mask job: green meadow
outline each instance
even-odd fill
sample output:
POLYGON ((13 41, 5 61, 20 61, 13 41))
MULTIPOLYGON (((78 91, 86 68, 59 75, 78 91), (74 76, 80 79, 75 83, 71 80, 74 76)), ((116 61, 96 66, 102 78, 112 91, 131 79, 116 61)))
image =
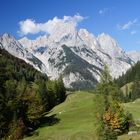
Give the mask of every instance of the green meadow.
POLYGON ((38 129, 36 130, 38 135, 34 135, 29 137, 24 138, 24 140, 95 140, 97 139, 96 130, 98 125, 96 119, 96 117, 94 111, 96 107, 94 100, 96 100, 96 99, 95 95, 87 92, 76 92, 67 96, 67 99, 61 104, 53 108, 47 116, 53 116, 59 121, 50 126, 48 126, 48 124, 42 126, 38 129))

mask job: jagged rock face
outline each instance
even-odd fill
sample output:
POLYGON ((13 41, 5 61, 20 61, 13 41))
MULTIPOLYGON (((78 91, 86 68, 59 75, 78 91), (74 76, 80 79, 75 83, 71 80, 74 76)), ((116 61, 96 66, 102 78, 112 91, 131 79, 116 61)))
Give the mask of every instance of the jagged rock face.
POLYGON ((127 55, 136 63, 138 61, 140 61, 140 52, 136 51, 129 51, 131 52, 127 52, 127 55))
POLYGON ((79 32, 76 28, 64 26, 62 27, 58 27, 52 34, 48 35, 41 36, 34 40, 30 40, 25 37, 17 41, 12 37, 7 35, 3 35, 0 39, 1 45, 7 50, 11 49, 9 52, 14 55, 23 59, 36 67, 41 71, 45 73, 52 79, 57 79, 60 75, 64 75, 64 82, 67 88, 75 88, 75 89, 95 87, 96 83, 100 80, 100 75, 105 64, 108 65, 111 75, 116 78, 123 73, 125 73, 128 68, 134 63, 125 52, 121 49, 116 41, 108 35, 102 34, 97 37, 90 33, 85 29, 80 29, 79 32), (28 54, 32 58, 34 58, 39 61, 34 64, 32 60, 28 58, 28 54), (36 65, 39 63, 39 66, 36 65))
POLYGON ((30 52, 26 49, 12 36, 8 34, 4 34, 4 35, 0 37, 0 48, 3 49, 7 50, 10 54, 14 55, 14 56, 24 60, 25 61, 30 64, 34 66, 34 68, 35 68, 40 71, 41 70, 42 72, 46 71, 45 69, 45 65, 42 63, 44 62, 42 62, 30 52))

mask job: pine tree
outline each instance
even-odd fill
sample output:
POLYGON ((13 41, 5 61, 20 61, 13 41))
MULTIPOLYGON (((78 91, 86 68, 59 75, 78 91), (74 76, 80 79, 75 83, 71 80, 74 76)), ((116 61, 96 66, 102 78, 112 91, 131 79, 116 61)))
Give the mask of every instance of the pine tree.
POLYGON ((58 95, 59 103, 63 102, 65 100, 66 96, 66 90, 64 85, 62 76, 60 76, 60 78, 58 80, 57 84, 58 94, 57 92, 58 95))
POLYGON ((48 81, 47 84, 48 98, 48 110, 49 110, 56 105, 57 99, 57 95, 56 95, 54 87, 55 87, 54 84, 55 84, 54 81, 48 81))
POLYGON ((38 89, 38 91, 42 101, 42 103, 44 106, 45 110, 49 109, 48 108, 48 93, 46 83, 43 79, 42 81, 40 81, 38 89))

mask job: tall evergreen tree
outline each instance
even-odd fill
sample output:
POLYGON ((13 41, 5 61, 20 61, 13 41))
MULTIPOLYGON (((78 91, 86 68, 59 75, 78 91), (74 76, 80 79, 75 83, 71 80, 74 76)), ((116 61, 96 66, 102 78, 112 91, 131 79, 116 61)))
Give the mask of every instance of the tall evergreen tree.
POLYGON ((61 75, 60 78, 59 78, 57 83, 57 87, 58 91, 57 89, 58 93, 57 92, 58 96, 59 102, 63 102, 65 100, 66 96, 66 89, 63 82, 63 77, 61 75))

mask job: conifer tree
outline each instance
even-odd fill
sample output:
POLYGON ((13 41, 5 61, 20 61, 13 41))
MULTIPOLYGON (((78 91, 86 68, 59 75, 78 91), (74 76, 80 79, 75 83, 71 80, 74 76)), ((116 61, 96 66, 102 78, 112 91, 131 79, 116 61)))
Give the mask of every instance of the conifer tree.
POLYGON ((63 81, 63 77, 61 75, 58 80, 58 86, 57 84, 58 94, 57 92, 59 100, 61 102, 63 102, 65 100, 66 96, 66 91, 63 81))

